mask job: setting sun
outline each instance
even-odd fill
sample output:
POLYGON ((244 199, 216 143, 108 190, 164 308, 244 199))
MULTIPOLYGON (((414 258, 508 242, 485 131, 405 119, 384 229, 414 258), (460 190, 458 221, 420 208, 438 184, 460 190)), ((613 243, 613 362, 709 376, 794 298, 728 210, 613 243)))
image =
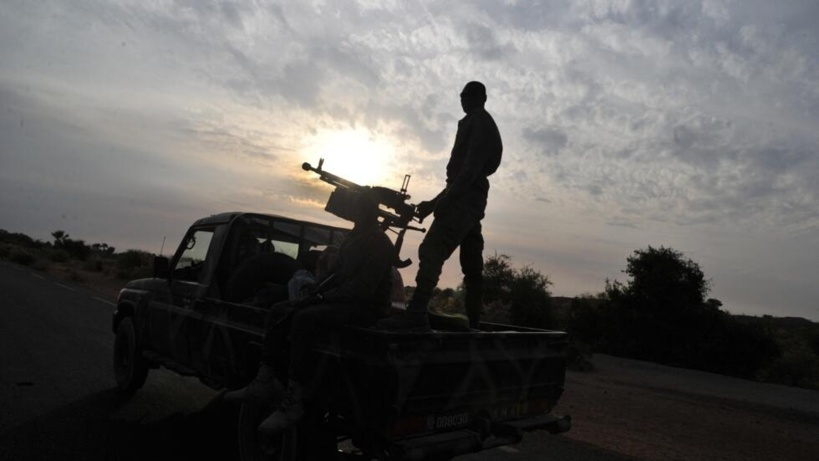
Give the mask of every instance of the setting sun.
POLYGON ((361 185, 374 185, 391 186, 387 183, 389 176, 389 165, 394 156, 395 149, 388 139, 376 136, 367 130, 351 129, 339 131, 321 131, 305 140, 304 156, 305 160, 316 165, 320 158, 325 159, 324 168, 328 171, 361 185))

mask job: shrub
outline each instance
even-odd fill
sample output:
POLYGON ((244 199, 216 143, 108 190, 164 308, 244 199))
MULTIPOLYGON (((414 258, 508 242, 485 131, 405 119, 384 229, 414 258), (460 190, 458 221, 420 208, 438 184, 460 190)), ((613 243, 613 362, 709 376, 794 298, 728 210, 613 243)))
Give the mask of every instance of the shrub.
POLYGON ((507 323, 536 328, 548 328, 551 323, 551 294, 549 290, 551 283, 550 279, 528 265, 518 269, 513 268, 511 257, 507 255, 501 254, 489 258, 485 261, 483 278, 484 288, 484 319, 508 317, 507 323))
POLYGON ((4 230, 0 229, 0 242, 7 243, 12 245, 21 246, 27 248, 39 248, 43 246, 43 243, 28 236, 24 234, 20 233, 10 233, 4 230))
POLYGON ((85 261, 91 252, 91 248, 85 244, 84 240, 76 240, 66 239, 62 246, 68 253, 70 257, 81 261, 85 261))
POLYGON ((130 279, 146 277, 150 276, 152 271, 151 260, 152 262, 152 255, 144 251, 131 249, 117 255, 117 277, 123 279, 130 279))
POLYGON ((94 272, 102 272, 103 268, 103 261, 98 257, 94 256, 82 263, 82 269, 87 271, 94 272))
POLYGON ((808 345, 801 342, 795 342, 783 351, 782 355, 758 373, 757 378, 762 381, 778 383, 812 389, 819 389, 819 357, 812 351, 808 345))
POLYGON ((481 320, 489 323, 510 324, 511 322, 509 314, 509 306, 501 301, 499 300, 494 300, 487 303, 484 303, 483 312, 481 316, 481 320))
POLYGON ((47 252, 49 261, 60 263, 69 261, 69 256, 68 252, 62 249, 53 249, 47 252))
POLYGON ((10 251, 9 258, 10 261, 21 265, 30 266, 36 262, 37 260, 36 256, 31 252, 25 249, 15 247, 10 251))
POLYGON ((585 372, 588 371, 594 371, 595 367, 591 360, 593 355, 591 346, 584 342, 578 340, 570 339, 570 343, 566 350, 566 365, 569 370, 585 372))
POLYGON ((74 281, 81 282, 85 281, 85 278, 80 273, 75 270, 72 270, 68 272, 68 276, 70 280, 74 281))

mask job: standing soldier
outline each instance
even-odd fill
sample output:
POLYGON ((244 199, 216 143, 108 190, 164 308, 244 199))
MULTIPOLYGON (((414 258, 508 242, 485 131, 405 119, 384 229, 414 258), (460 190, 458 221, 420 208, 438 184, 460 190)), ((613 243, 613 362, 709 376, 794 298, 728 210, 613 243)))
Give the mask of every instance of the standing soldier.
POLYGON ((447 187, 432 200, 423 202, 417 206, 418 216, 423 218, 434 212, 435 219, 419 248, 419 268, 416 277, 416 289, 405 311, 380 321, 378 327, 389 330, 425 331, 430 329, 427 308, 433 291, 439 280, 443 264, 460 245, 460 260, 466 291, 465 303, 471 329, 477 329, 482 305, 483 283, 483 261, 482 254, 484 243, 481 230, 481 221, 484 217, 489 187, 488 177, 496 171, 500 163, 502 154, 502 143, 499 131, 492 117, 484 108, 487 97, 485 86, 479 82, 473 81, 466 84, 460 95, 462 108, 467 115, 459 121, 455 141, 447 168, 447 187))

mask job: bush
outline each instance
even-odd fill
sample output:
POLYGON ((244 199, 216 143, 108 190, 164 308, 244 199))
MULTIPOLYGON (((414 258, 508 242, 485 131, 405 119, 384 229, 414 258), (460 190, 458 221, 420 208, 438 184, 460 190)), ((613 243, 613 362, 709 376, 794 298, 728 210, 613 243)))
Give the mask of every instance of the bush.
POLYGON ((801 342, 795 342, 784 350, 781 356, 768 366, 759 371, 757 378, 762 381, 771 382, 812 389, 819 389, 819 357, 812 351, 808 345, 801 342))
POLYGON ((10 251, 9 258, 10 261, 19 264, 27 266, 31 266, 37 261, 37 257, 33 253, 28 250, 19 247, 15 247, 10 251))
POLYGON ((131 279, 147 277, 151 275, 152 269, 151 263, 152 259, 152 255, 144 251, 131 249, 117 255, 117 277, 121 279, 131 279))
POLYGON ((69 261, 69 256, 68 252, 62 249, 53 249, 48 252, 48 258, 50 261, 60 263, 69 261))
POLYGON ((584 342, 578 340, 570 339, 569 345, 566 351, 566 363, 567 369, 574 371, 579 371, 583 372, 590 371, 594 371, 595 367, 591 360, 593 355, 591 346, 584 342))
POLYGON ((573 298, 567 315, 566 328, 571 334, 573 338, 577 338, 582 341, 590 345, 595 344, 603 337, 604 331, 607 326, 603 319, 603 314, 601 307, 606 300, 605 296, 601 294, 596 297, 588 296, 584 296, 573 298))
POLYGON ((67 251, 71 258, 76 259, 81 261, 85 261, 91 252, 91 248, 85 244, 84 240, 76 240, 66 239, 63 243, 62 248, 67 251))
POLYGON ((20 233, 11 233, 4 230, 0 229, 0 242, 6 243, 15 246, 20 246, 26 248, 30 248, 34 249, 43 247, 43 243, 24 234, 20 233))
POLYGON ((511 324, 509 313, 509 306, 501 301, 499 300, 494 300, 487 303, 485 301, 483 308, 483 312, 480 320, 491 323, 506 324, 506 325, 511 324))
POLYGON ((99 257, 93 256, 91 258, 85 261, 82 265, 82 269, 91 272, 103 272, 103 262, 99 257))
POLYGON ((482 318, 509 318, 505 323, 537 328, 548 328, 551 323, 551 294, 548 289, 552 282, 548 278, 529 266, 518 269, 512 267, 512 261, 510 256, 501 254, 489 258, 485 261, 483 278, 484 282, 484 309, 487 314, 482 318))
POLYGON ((71 270, 68 272, 68 276, 70 280, 78 282, 82 282, 86 280, 85 279, 82 274, 78 272, 75 270, 71 270))

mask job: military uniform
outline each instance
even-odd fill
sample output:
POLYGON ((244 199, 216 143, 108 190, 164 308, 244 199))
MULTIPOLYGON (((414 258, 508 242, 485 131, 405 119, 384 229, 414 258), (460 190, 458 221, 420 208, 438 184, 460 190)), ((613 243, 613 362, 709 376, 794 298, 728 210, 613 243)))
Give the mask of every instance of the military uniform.
POLYGON ((433 291, 439 280, 443 264, 460 245, 460 260, 466 291, 466 306, 471 326, 476 328, 482 304, 483 282, 482 278, 484 241, 482 235, 481 221, 484 216, 489 188, 488 177, 496 171, 500 163, 502 154, 502 142, 498 128, 490 114, 481 107, 470 112, 459 123, 455 141, 447 168, 447 187, 435 200, 434 220, 419 249, 419 268, 416 277, 416 289, 407 310, 426 310, 433 291))

